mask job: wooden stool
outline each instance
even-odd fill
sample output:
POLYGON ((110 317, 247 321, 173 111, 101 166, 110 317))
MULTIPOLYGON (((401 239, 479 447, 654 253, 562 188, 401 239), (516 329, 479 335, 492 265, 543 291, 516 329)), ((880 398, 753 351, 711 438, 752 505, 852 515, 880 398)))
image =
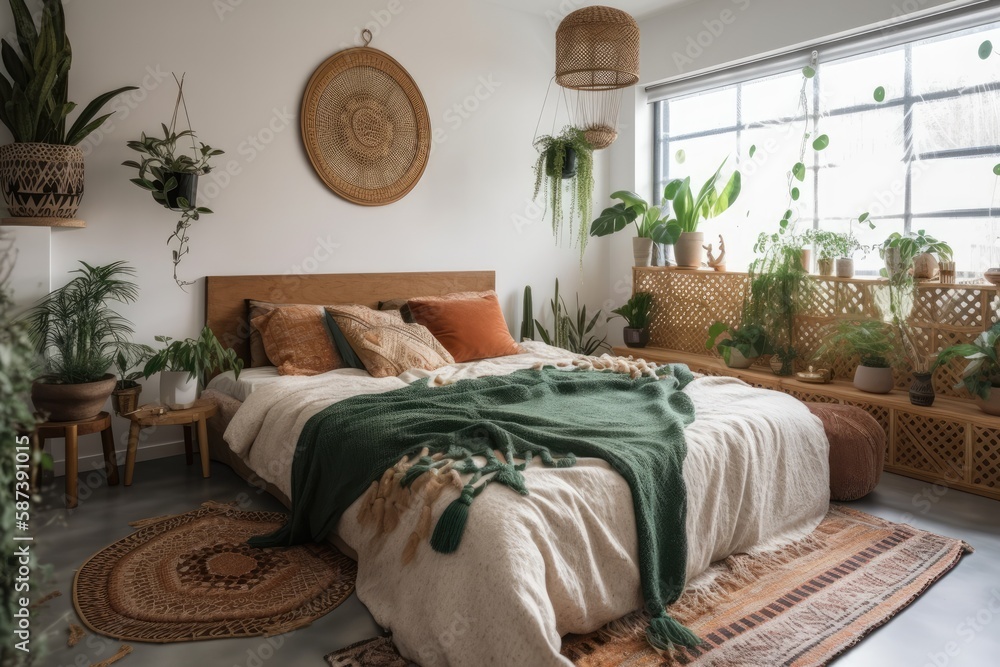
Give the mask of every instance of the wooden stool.
POLYGON ((101 434, 108 486, 116 486, 119 482, 111 420, 109 413, 102 412, 97 416, 88 420, 69 422, 44 422, 37 427, 33 437, 36 449, 40 451, 44 450, 45 440, 53 438, 65 438, 66 507, 71 509, 77 507, 78 479, 78 437, 100 432, 101 434))
POLYGON ((159 408, 145 408, 128 416, 131 422, 129 433, 124 480, 125 486, 131 486, 132 482, 140 429, 151 427, 179 425, 184 427, 186 462, 190 465, 193 461, 192 439, 191 428, 196 423, 198 431, 198 442, 201 460, 203 478, 210 478, 210 469, 207 430, 207 419, 215 415, 217 411, 215 403, 209 400, 199 400, 196 405, 187 409, 169 411, 158 415, 159 408))

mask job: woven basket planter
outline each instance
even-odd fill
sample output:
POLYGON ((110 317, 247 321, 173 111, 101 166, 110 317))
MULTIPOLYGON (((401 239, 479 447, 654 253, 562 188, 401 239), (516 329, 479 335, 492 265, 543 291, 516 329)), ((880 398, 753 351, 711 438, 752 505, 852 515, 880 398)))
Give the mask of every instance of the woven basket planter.
POLYGON ((76 218, 84 190, 84 156, 79 147, 38 143, 12 143, 0 147, 0 179, 4 200, 12 217, 44 218, 76 218))

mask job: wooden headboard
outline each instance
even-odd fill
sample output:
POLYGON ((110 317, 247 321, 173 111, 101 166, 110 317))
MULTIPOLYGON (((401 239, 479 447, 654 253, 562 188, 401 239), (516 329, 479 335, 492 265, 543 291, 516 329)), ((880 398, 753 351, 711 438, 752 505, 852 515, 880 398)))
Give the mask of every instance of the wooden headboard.
POLYGON ((352 303, 376 307, 379 301, 422 296, 437 296, 459 291, 482 291, 495 289, 495 271, 469 271, 465 272, 438 272, 347 274, 233 276, 209 276, 206 280, 206 323, 223 345, 235 350, 243 360, 249 364, 249 329, 246 300, 251 299, 282 303, 326 305, 352 303))

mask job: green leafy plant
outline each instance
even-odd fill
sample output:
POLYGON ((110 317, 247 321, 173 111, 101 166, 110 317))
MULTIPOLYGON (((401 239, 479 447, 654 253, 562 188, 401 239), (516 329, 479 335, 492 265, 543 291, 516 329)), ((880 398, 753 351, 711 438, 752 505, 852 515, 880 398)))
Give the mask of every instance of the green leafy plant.
MULTIPOLYGON (((648 327, 652 306, 653 295, 648 292, 636 292, 623 306, 611 311, 616 316, 625 319, 627 326, 634 329, 645 329, 648 327)), ((614 317, 609 317, 608 321, 614 319, 614 317)))
POLYGON ((0 121, 10 130, 15 142, 35 142, 75 146, 104 123, 113 112, 94 118, 115 95, 138 88, 132 86, 124 87, 100 95, 87 105, 67 131, 67 117, 78 105, 68 101, 68 77, 72 62, 72 51, 66 32, 65 18, 61 0, 44 0, 40 23, 37 27, 24 0, 10 0, 20 54, 6 40, 2 40, 2 59, 7 76, 0 76, 0 121))
POLYGON ((232 370, 238 378, 244 364, 234 350, 223 347, 210 328, 205 326, 197 339, 175 340, 166 336, 156 336, 154 340, 166 346, 147 361, 142 373, 146 379, 164 370, 169 371, 188 372, 190 378, 196 378, 203 388, 207 383, 209 374, 217 371, 222 372, 232 370))
POLYGON ((194 283, 181 280, 178 276, 178 267, 184 256, 190 252, 188 228, 203 215, 214 213, 210 208, 195 205, 183 196, 171 197, 171 193, 179 188, 178 175, 198 176, 211 172, 210 159, 225 153, 198 141, 192 129, 176 132, 176 126, 180 109, 184 109, 185 117, 188 113, 183 94, 183 78, 179 79, 174 75, 179 90, 170 126, 161 123, 163 137, 148 136, 143 132, 138 140, 128 141, 126 146, 142 155, 139 161, 127 160, 122 165, 137 170, 138 176, 129 180, 140 188, 151 193, 154 199, 162 205, 169 208, 171 199, 176 199, 176 209, 182 214, 167 244, 176 243, 176 248, 172 250, 173 278, 182 289, 194 283), (191 139, 191 155, 178 151, 178 143, 183 139, 191 139))
POLYGON ((899 349, 892 325, 882 320, 863 320, 859 321, 841 320, 824 328, 821 335, 822 343, 814 355, 817 360, 828 361, 834 358, 849 358, 858 357, 862 366, 877 368, 888 368, 896 366, 900 362, 899 349))
MULTIPOLYGON (((22 544, 9 538, 15 534, 15 508, 18 501, 24 501, 24 495, 15 496, 16 491, 28 492, 28 470, 16 468, 15 443, 26 446, 28 439, 23 434, 33 432, 36 422, 27 398, 36 371, 34 348, 26 323, 13 317, 13 304, 9 286, 14 257, 11 242, 0 238, 0 441, 2 448, 0 459, 0 525, 0 618, 0 633, 5 639, 0 646, 0 664, 6 666, 28 664, 30 656, 14 649, 14 632, 18 627, 18 620, 14 614, 22 608, 18 600, 25 595, 17 591, 18 568, 10 566, 17 562, 17 549, 22 544)), ((32 655, 38 658, 39 638, 32 635, 32 655)), ((32 572, 39 572, 33 549, 30 553, 32 572)), ((51 469, 51 459, 47 455, 40 461, 51 469)), ((39 463, 39 453, 30 463, 39 463)), ((33 580, 32 585, 36 589, 39 583, 33 580)))
POLYGON ((795 348, 794 321, 800 310, 799 303, 800 296, 809 278, 802 261, 802 238, 792 235, 782 236, 780 232, 771 235, 761 234, 755 246, 755 251, 762 254, 751 265, 748 272, 749 288, 743 307, 742 323, 758 325, 766 332, 772 351, 782 362, 779 374, 788 375, 792 372, 791 362, 798 356, 795 348))
POLYGON ((101 379, 115 362, 119 352, 131 358, 143 347, 130 341, 133 331, 131 323, 111 308, 113 303, 127 304, 136 301, 139 287, 130 279, 136 272, 122 260, 105 266, 93 266, 81 261, 82 268, 70 272, 78 275, 67 284, 44 297, 28 314, 29 330, 38 352, 45 357, 45 379, 51 383, 74 384, 91 382, 101 379))
POLYGON ((602 349, 610 349, 605 337, 598 338, 592 334, 601 315, 600 309, 593 317, 588 318, 586 305, 580 307, 578 294, 576 300, 577 310, 575 318, 569 315, 569 310, 560 292, 558 279, 556 279, 554 296, 549 302, 554 327, 550 331, 538 319, 534 320, 534 327, 544 343, 579 354, 592 355, 602 349))
POLYGON ((953 345, 941 351, 934 366, 934 370, 956 358, 964 358, 968 362, 963 372, 961 381, 954 388, 964 389, 974 396, 988 401, 992 388, 1000 388, 1000 322, 995 322, 990 329, 980 334, 973 343, 953 345))
POLYGON ((814 245, 818 259, 835 259, 839 257, 849 256, 851 249, 850 245, 847 241, 847 235, 829 230, 808 230, 803 236, 805 242, 814 245))
MULTIPOLYGON (((884 259, 888 248, 895 248, 899 250, 901 270, 905 271, 911 268, 916 257, 925 253, 935 254, 940 259, 946 261, 952 260, 954 253, 950 245, 928 234, 923 230, 919 230, 915 233, 911 232, 905 235, 895 232, 889 235, 879 248, 880 256, 884 259)), ((887 276, 887 270, 882 269, 883 278, 887 276)))
POLYGON ((522 313, 521 334, 521 340, 533 340, 535 336, 535 329, 533 313, 532 291, 530 286, 525 286, 523 297, 522 313))
POLYGON ((622 230, 630 224, 635 224, 637 238, 649 238, 658 243, 675 244, 682 230, 676 221, 669 221, 660 207, 652 206, 636 193, 622 190, 612 193, 611 198, 620 200, 620 203, 605 209, 591 224, 590 235, 597 237, 607 236, 622 230))
POLYGON ((539 153, 534 168, 535 181, 533 199, 537 198, 541 193, 546 204, 546 212, 551 214, 554 235, 560 240, 565 223, 570 225, 572 237, 571 241, 579 246, 582 260, 587 241, 586 221, 591 219, 594 180, 593 173, 593 149, 585 139, 583 130, 567 126, 557 138, 546 135, 537 139, 534 144, 539 153), (569 184, 570 206, 567 216, 563 203, 563 169, 566 164, 567 152, 570 148, 576 152, 577 170, 569 184))
POLYGON ((695 198, 692 194, 690 177, 670 181, 664 188, 664 201, 671 201, 672 217, 666 223, 676 223, 681 232, 696 232, 701 221, 716 217, 730 208, 738 199, 742 186, 741 173, 736 169, 721 190, 716 187, 728 158, 722 162, 714 174, 703 185, 695 198))
POLYGON ((144 376, 141 370, 135 370, 144 365, 155 353, 150 346, 138 344, 132 344, 118 351, 114 359, 115 373, 118 379, 115 386, 116 390, 128 389, 137 386, 136 380, 144 376))
POLYGON ((754 324, 749 324, 738 327, 732 327, 726 323, 717 321, 710 326, 705 346, 707 350, 716 349, 722 357, 728 366, 730 363, 732 349, 738 350, 746 359, 754 359, 770 352, 772 348, 765 330, 761 326, 754 324), (729 336, 719 342, 719 338, 724 335, 729 336))

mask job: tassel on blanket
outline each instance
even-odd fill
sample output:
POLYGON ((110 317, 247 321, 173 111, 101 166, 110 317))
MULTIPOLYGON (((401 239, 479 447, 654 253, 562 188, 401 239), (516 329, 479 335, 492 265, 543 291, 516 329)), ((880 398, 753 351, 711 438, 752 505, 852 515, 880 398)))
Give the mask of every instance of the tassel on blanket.
POLYGON ((434 550, 443 553, 451 553, 458 549, 466 525, 471 504, 478 492, 477 488, 470 484, 464 487, 462 494, 445 509, 438 521, 431 539, 431 545, 434 550))
POLYGON ((702 640, 690 630, 661 610, 652 617, 646 630, 646 635, 648 643, 659 651, 667 651, 676 645, 687 647, 694 647, 702 644, 702 640))

